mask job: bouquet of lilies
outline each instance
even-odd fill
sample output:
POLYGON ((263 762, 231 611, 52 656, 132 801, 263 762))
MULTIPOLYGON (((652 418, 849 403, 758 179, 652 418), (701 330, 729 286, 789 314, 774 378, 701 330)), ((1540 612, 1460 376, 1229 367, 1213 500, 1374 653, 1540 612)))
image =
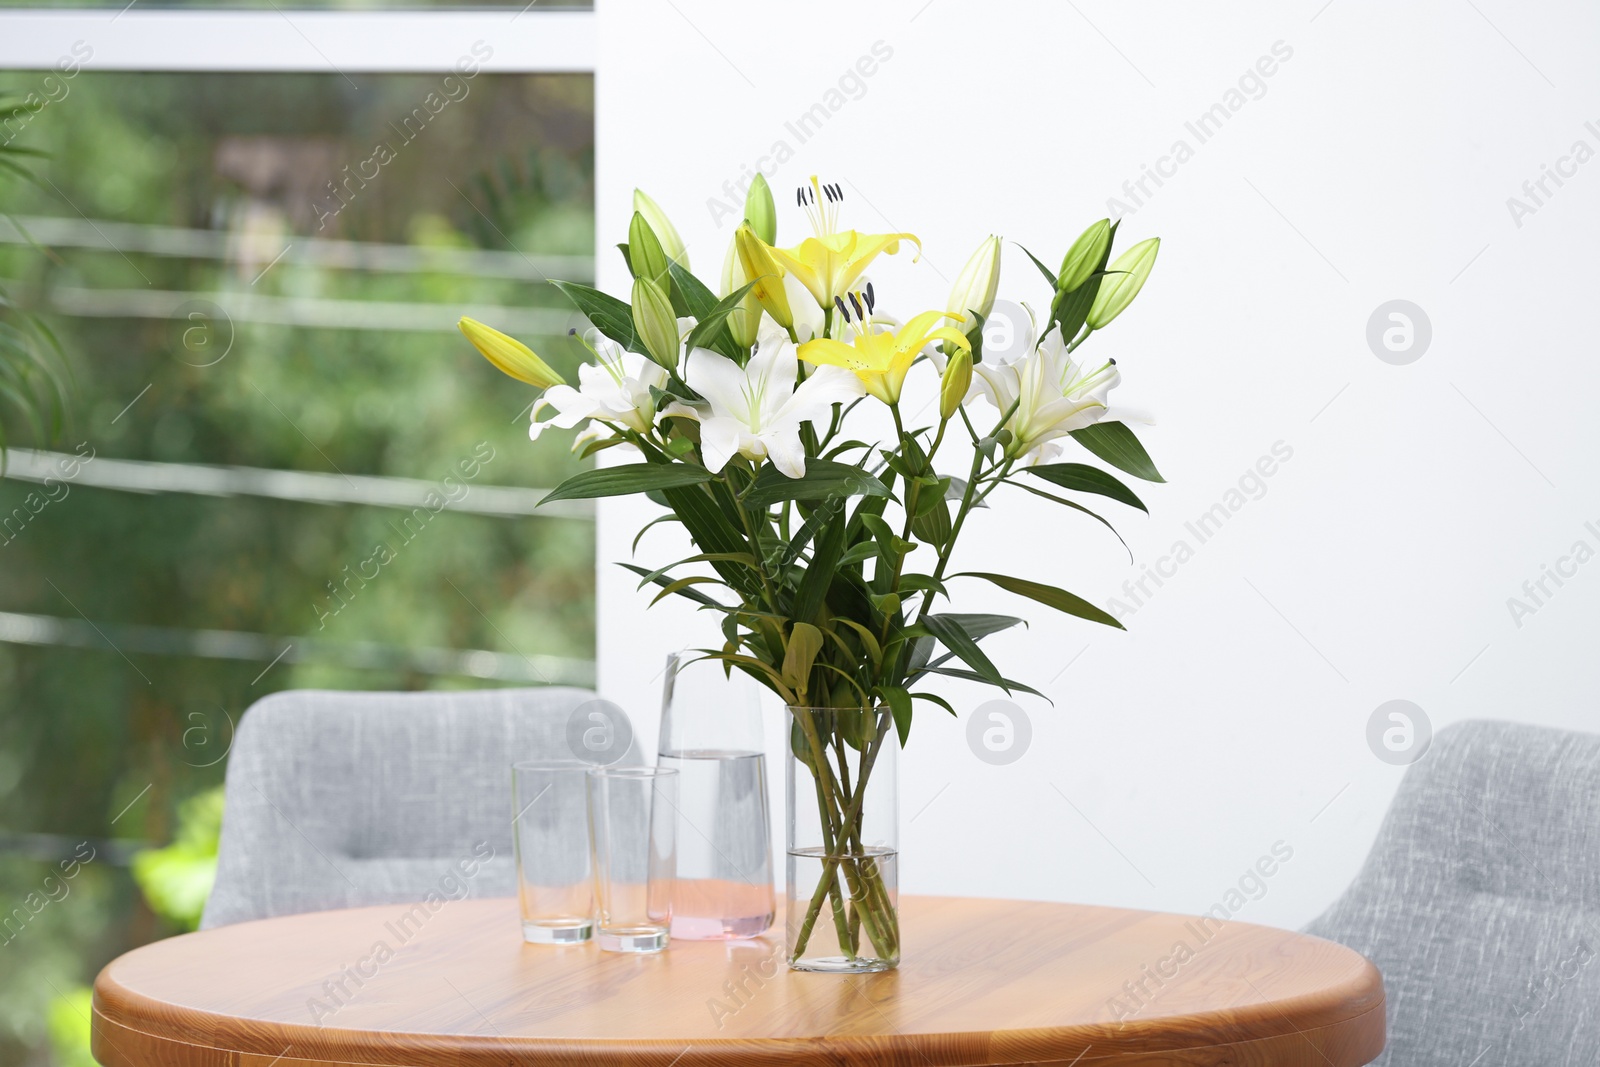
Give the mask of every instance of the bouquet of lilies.
POLYGON ((573 388, 521 342, 467 318, 461 330, 502 372, 545 391, 532 406, 531 437, 551 427, 579 430, 573 447, 585 456, 615 447, 628 459, 567 478, 544 501, 643 493, 665 510, 654 522, 679 522, 699 551, 659 567, 622 563, 662 597, 679 596, 720 617, 722 642, 701 653, 755 677, 793 707, 792 751, 814 776, 830 853, 805 914, 791 916, 791 959, 801 955, 825 906, 842 952, 898 959, 898 927, 890 898, 862 854, 861 803, 876 756, 893 728, 904 745, 918 701, 956 713, 928 684, 944 676, 1036 693, 1003 675, 979 644, 1023 619, 940 610, 956 581, 980 581, 1085 620, 1119 628, 1115 618, 1068 591, 1026 576, 949 569, 961 531, 1002 487, 1033 494, 1110 525, 1081 499, 1086 494, 1144 510, 1139 497, 1110 470, 1060 458, 1069 442, 1128 476, 1161 481, 1147 453, 1124 423, 1108 416, 1108 395, 1121 379, 1115 360, 1079 358, 1076 350, 1115 320, 1138 295, 1155 262, 1160 241, 1152 237, 1111 258, 1117 225, 1104 218, 1084 230, 1053 271, 1032 255, 1048 297, 1029 316, 1027 343, 986 359, 983 340, 1000 279, 1001 240, 987 237, 965 265, 945 306, 894 317, 866 272, 875 260, 922 244, 910 233, 869 234, 839 227, 843 189, 812 179, 795 193, 812 233, 788 248, 777 244, 777 215, 768 184, 755 178, 715 289, 696 278, 677 230, 651 198, 637 191, 624 254, 634 283, 626 301, 584 285, 556 282, 594 326, 581 337, 589 356, 573 388), (901 401, 908 378, 937 375, 937 400, 912 411, 901 401), (957 452, 956 474, 940 469, 957 452))

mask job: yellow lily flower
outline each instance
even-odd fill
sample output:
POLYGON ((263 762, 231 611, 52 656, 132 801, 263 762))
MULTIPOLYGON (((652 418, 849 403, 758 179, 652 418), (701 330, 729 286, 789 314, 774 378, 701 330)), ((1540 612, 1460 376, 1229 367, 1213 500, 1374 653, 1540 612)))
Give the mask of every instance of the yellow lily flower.
POLYGON ((831 309, 840 297, 847 293, 873 260, 880 254, 896 254, 901 240, 908 240, 916 245, 920 255, 920 240, 910 233, 867 234, 852 230, 837 231, 837 212, 844 195, 838 185, 823 185, 813 175, 808 186, 802 186, 797 192, 797 202, 806 210, 816 235, 789 249, 772 248, 772 257, 807 288, 823 309, 831 309))
POLYGON ((527 346, 503 333, 474 319, 464 317, 459 320, 458 327, 479 352, 498 369, 509 376, 540 388, 547 388, 564 384, 562 376, 551 368, 527 346))
POLYGON ((848 307, 842 298, 835 305, 857 332, 850 343, 831 338, 819 338, 801 345, 798 350, 799 359, 817 365, 844 367, 854 372, 869 393, 888 404, 897 404, 908 371, 924 348, 935 341, 946 341, 959 350, 970 351, 969 340, 958 330, 951 326, 934 327, 941 318, 965 321, 965 316, 939 311, 926 311, 914 317, 897 330, 872 331, 870 302, 863 317, 861 310, 865 294, 850 294, 848 307))

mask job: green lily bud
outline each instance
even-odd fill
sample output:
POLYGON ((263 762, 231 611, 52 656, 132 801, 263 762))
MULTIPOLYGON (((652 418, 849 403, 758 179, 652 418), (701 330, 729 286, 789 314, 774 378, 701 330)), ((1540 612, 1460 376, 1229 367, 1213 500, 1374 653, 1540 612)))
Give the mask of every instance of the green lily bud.
POLYGON ((1112 226, 1109 219, 1101 219, 1088 227, 1076 240, 1064 257, 1057 279, 1057 291, 1071 292, 1083 284, 1096 270, 1105 256, 1112 238, 1112 226))
POLYGON ((690 268, 689 260, 684 243, 670 220, 655 201, 641 190, 635 188, 633 205, 636 213, 642 214, 659 241, 668 259, 675 261, 686 270, 690 268))
POLYGON ((1086 320, 1089 329, 1098 330, 1107 325, 1129 306, 1141 289, 1152 270, 1159 250, 1160 238, 1150 238, 1130 248, 1109 267, 1107 275, 1103 280, 1086 320))
POLYGON ((635 280, 632 292, 632 315, 634 326, 652 360, 670 370, 676 370, 680 346, 675 314, 665 290, 649 278, 640 277, 635 280))
POLYGON ((658 238, 643 215, 636 211, 630 223, 628 245, 628 259, 631 271, 635 277, 646 277, 664 289, 669 287, 668 259, 658 238))
POLYGON ((982 318, 987 318, 992 310, 998 287, 1000 272, 1001 239, 992 235, 983 241, 964 266, 951 291, 946 310, 965 317, 969 312, 975 312, 982 318))
POLYGON ((745 220, 761 240, 769 245, 775 244, 776 234, 776 217, 774 201, 770 188, 763 175, 758 173, 750 184, 745 201, 745 220))
POLYGON ((552 369, 527 346, 503 333, 476 320, 462 317, 457 326, 479 352, 504 374, 539 388, 548 388, 565 383, 561 375, 552 369))
POLYGON ((967 394, 972 378, 972 357, 970 351, 958 349, 950 358, 941 382, 940 397, 940 411, 941 419, 948 420, 956 413, 967 394))
MULTIPOLYGON (((735 342, 746 349, 756 342, 762 309, 752 289, 727 316, 726 324, 735 342)), ((742 287, 749 281, 739 254, 736 238, 730 241, 723 268, 722 283, 720 295, 724 297, 742 287)))

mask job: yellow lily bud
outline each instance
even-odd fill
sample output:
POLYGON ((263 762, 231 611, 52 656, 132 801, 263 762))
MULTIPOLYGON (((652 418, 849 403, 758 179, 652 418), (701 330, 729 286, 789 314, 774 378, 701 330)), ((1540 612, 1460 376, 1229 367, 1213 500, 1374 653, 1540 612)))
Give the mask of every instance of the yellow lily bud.
POLYGON ((762 307, 778 324, 786 329, 792 328, 794 319, 783 284, 784 270, 773 255, 771 247, 761 241, 749 225, 741 225, 735 233, 736 247, 747 278, 757 282, 752 292, 762 307))
POLYGON ((630 223, 628 245, 628 259, 631 271, 635 277, 646 277, 665 288, 669 285, 668 259, 659 240, 642 214, 636 211, 630 223))
POLYGON ((954 415, 967 395, 972 380, 972 357, 970 351, 958 348, 950 358, 941 382, 940 399, 940 409, 941 419, 948 420, 954 415))
POLYGON ((990 236, 984 240, 966 263, 952 289, 946 309, 953 314, 963 315, 974 312, 986 319, 992 310, 999 282, 1001 243, 999 236, 990 236))
MULTIPOLYGON (((726 318, 727 327, 736 343, 747 348, 756 341, 762 309, 752 290, 726 318)), ((735 239, 730 241, 724 263, 720 296, 725 296, 744 286, 749 280, 744 270, 735 239)))
POLYGON ((635 188, 633 205, 636 213, 641 214, 659 241, 667 257, 687 270, 690 266, 685 245, 672 223, 656 202, 641 190, 635 188))
POLYGON ((776 235, 776 218, 774 201, 770 188, 763 175, 758 173, 750 184, 745 201, 745 220, 761 240, 769 245, 775 244, 776 235))
POLYGON ((680 347, 676 317, 666 292, 653 281, 645 277, 635 279, 632 291, 632 315, 634 326, 652 359, 669 370, 676 369, 680 347))
POLYGON ((482 355, 504 374, 542 389, 565 383, 561 375, 552 369, 527 346, 505 334, 474 319, 463 317, 458 321, 458 328, 482 355))

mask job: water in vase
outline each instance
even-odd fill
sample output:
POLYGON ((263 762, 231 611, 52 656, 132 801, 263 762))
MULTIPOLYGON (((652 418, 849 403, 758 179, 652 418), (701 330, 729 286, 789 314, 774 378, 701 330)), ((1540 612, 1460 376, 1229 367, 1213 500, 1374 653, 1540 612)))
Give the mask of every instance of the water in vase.
POLYGON ((673 904, 672 937, 693 940, 750 938, 770 928, 775 911, 764 757, 760 752, 718 749, 682 749, 661 752, 659 764, 679 770, 678 872, 673 904))

